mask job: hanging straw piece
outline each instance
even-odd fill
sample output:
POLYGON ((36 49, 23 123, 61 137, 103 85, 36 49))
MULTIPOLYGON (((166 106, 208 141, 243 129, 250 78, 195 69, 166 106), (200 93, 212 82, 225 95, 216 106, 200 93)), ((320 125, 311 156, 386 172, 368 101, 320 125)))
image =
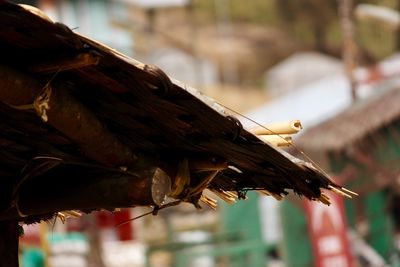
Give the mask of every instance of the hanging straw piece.
POLYGON ((65 214, 61 212, 57 212, 56 215, 56 217, 60 219, 63 224, 65 224, 66 220, 66 216, 65 214))
POLYGON ((233 194, 227 191, 224 191, 212 190, 212 192, 224 201, 229 204, 232 204, 236 203, 236 199, 233 194))
POLYGON ((225 191, 226 193, 227 194, 234 198, 234 199, 238 199, 238 195, 237 192, 233 191, 225 191))
POLYGON ((274 135, 291 134, 295 134, 297 133, 303 128, 301 124, 300 120, 291 120, 293 121, 275 123, 273 124, 266 125, 262 127, 260 126, 250 129, 250 132, 256 135, 274 135))
POLYGON ((265 190, 257 190, 258 193, 262 195, 271 196, 271 193, 269 191, 265 190))
POLYGON ((329 206, 331 204, 330 201, 329 197, 323 193, 321 193, 320 198, 318 200, 323 203, 329 206))
POLYGON ((340 188, 340 189, 345 192, 354 196, 359 196, 359 194, 355 192, 350 190, 343 187, 340 188))
POLYGON ((57 212, 56 214, 56 217, 60 219, 62 222, 64 224, 68 218, 78 218, 82 216, 83 215, 79 212, 75 210, 70 210, 68 211, 57 212))
POLYGON ((201 201, 209 207, 214 210, 216 210, 217 206, 218 206, 217 202, 218 201, 210 197, 203 195, 200 197, 200 201, 201 201))
POLYGON ((259 191, 259 193, 267 196, 271 196, 276 199, 276 200, 281 201, 284 197, 278 194, 270 192, 269 191, 264 189, 265 190, 257 190, 258 193, 259 191))
POLYGON ((70 217, 77 218, 81 217, 82 215, 81 213, 75 210, 70 210, 68 211, 63 211, 64 214, 70 217))
POLYGON ((227 196, 235 202, 232 203, 236 203, 236 202, 238 198, 238 194, 236 192, 232 191, 223 191, 223 194, 227 196))
MULTIPOLYGON (((294 120, 287 123, 279 123, 268 125, 263 125, 252 119, 222 104, 218 102, 218 104, 257 125, 259 126, 249 130, 251 132, 256 135, 260 136, 271 135, 279 137, 282 141, 292 146, 301 154, 311 162, 303 162, 298 159, 292 156, 288 153, 278 148, 279 152, 283 154, 293 162, 299 164, 302 162, 303 165, 308 165, 309 163, 312 167, 307 167, 311 169, 315 169, 319 171, 324 175, 329 176, 325 171, 292 142, 285 141, 284 134, 294 134, 299 132, 302 128, 301 122, 298 120, 294 120)), ((352 198, 351 195, 358 196, 358 194, 354 192, 343 187, 338 186, 334 187, 331 185, 329 185, 329 189, 339 194, 347 197, 352 198)), ((326 195, 322 194, 318 200, 328 205, 330 205, 329 199, 326 195)), ((276 200, 280 200, 284 197, 278 195, 274 195, 267 191, 267 195, 272 195, 276 200)), ((233 169, 229 165, 228 168, 233 169)))
POLYGON ((344 192, 337 188, 332 186, 333 185, 329 185, 328 188, 338 194, 344 197, 346 197, 350 199, 352 198, 352 196, 344 192))

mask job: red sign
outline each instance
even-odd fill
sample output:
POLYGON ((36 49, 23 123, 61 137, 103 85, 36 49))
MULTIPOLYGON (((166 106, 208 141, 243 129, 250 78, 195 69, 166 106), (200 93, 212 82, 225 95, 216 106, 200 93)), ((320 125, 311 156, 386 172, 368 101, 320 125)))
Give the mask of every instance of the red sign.
POLYGON ((119 240, 125 241, 128 240, 133 240, 134 236, 133 230, 131 222, 123 225, 117 226, 116 225, 122 222, 129 221, 132 217, 131 212, 130 214, 130 209, 124 209, 120 211, 112 213, 108 212, 97 212, 96 214, 98 226, 103 229, 106 228, 114 230, 119 240))
POLYGON ((353 266, 349 243, 347 233, 347 224, 344 209, 344 203, 342 198, 332 193, 328 193, 331 203, 330 207, 319 202, 304 200, 304 205, 307 217, 309 233, 316 267, 349 267, 353 266))

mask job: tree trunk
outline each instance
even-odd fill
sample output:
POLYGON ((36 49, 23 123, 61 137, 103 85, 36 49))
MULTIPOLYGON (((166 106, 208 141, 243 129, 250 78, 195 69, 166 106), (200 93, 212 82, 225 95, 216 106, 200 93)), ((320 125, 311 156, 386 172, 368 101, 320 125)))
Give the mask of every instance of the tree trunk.
MULTIPOLYGON (((396 31, 396 48, 395 46, 396 51, 400 51, 400 23, 398 26, 397 24, 396 31)), ((400 14, 400 0, 398 0, 397 3, 397 12, 399 12, 400 14)))
POLYGON ((18 228, 18 221, 0 221, 0 256, 1 254, 0 262, 0 266, 9 267, 19 267, 18 256, 19 231, 18 228))
POLYGON ((355 77, 353 72, 356 67, 356 44, 354 38, 354 27, 352 17, 353 4, 353 0, 339 0, 339 14, 340 22, 342 30, 343 38, 343 45, 342 56, 343 60, 346 70, 346 74, 350 84, 352 100, 356 102, 356 82, 355 77))

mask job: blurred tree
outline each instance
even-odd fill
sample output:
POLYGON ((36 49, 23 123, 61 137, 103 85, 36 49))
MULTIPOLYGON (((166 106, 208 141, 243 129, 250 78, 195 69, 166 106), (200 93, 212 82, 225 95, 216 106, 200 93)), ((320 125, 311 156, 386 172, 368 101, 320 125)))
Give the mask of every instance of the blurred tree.
MULTIPOLYGON (((395 49, 398 51, 400 51, 400 24, 398 27, 397 25, 396 34, 396 42, 395 49)), ((395 1, 397 2, 396 10, 400 13, 400 0, 395 1)))
POLYGON ((337 13, 337 0, 331 0, 324 1, 314 0, 299 0, 295 1, 291 0, 275 0, 277 11, 284 25, 294 31, 294 27, 299 25, 303 26, 305 31, 310 31, 316 49, 322 52, 327 52, 328 50, 327 36, 330 27, 333 22, 337 22, 338 18, 337 13))

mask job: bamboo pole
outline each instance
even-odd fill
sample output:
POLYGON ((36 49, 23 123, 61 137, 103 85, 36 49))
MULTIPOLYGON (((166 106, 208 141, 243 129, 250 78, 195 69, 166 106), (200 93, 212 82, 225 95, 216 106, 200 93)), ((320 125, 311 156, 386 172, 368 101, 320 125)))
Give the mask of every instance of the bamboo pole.
POLYGON ((293 144, 292 137, 291 135, 285 134, 282 134, 278 135, 259 135, 258 137, 262 140, 272 145, 279 147, 284 147, 289 146, 293 144))
POLYGON ((58 88, 53 90, 51 86, 46 86, 39 95, 35 98, 34 106, 39 116, 45 121, 67 136, 81 147, 86 156, 97 161, 107 165, 122 166, 132 166, 138 158, 134 155, 130 149, 119 141, 93 113, 80 103, 74 99, 62 85, 54 85, 58 88))
POLYGON ((265 125, 264 127, 259 126, 252 129, 250 129, 250 132, 256 135, 267 135, 288 134, 295 134, 299 132, 302 128, 301 122, 298 120, 293 120, 291 121, 274 123, 274 124, 265 125))
POLYGON ((29 76, 11 68, 7 67, 3 65, 0 65, 0 101, 12 106, 28 105, 33 103, 33 101, 36 96, 40 91, 43 86, 41 82, 29 76))

